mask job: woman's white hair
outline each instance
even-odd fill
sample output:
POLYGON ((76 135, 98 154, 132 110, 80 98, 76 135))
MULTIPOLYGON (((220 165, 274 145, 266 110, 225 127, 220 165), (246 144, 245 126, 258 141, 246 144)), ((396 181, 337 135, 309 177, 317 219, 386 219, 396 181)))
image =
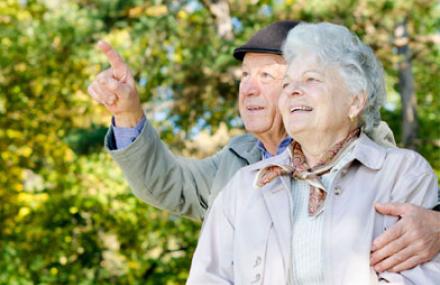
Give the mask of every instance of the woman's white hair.
POLYGON ((363 112, 361 120, 361 125, 364 131, 368 133, 380 123, 380 109, 384 102, 386 96, 383 67, 377 59, 370 47, 362 43, 359 38, 345 27, 339 25, 328 23, 319 23, 315 24, 301 23, 291 30, 288 35, 283 47, 283 55, 289 65, 294 58, 311 52, 317 55, 323 64, 329 63, 338 65, 341 74, 352 95, 358 94, 361 92, 368 94, 366 106, 363 112))

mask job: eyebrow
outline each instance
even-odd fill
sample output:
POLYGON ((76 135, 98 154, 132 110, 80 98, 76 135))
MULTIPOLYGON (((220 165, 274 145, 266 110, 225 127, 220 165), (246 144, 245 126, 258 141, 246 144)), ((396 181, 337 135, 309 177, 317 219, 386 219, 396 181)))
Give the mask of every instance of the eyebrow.
MULTIPOLYGON (((302 75, 302 76, 307 73, 316 73, 322 75, 323 73, 322 71, 314 69, 308 69, 310 70, 306 70, 300 74, 302 75)), ((289 77, 289 72, 286 72, 285 77, 289 77)))
POLYGON ((313 69, 309 69, 311 70, 307 70, 302 73, 302 75, 303 75, 310 72, 321 74, 324 73, 322 71, 313 69))
MULTIPOLYGON (((263 64, 259 67, 266 67, 276 65, 280 65, 280 63, 274 62, 272 63, 263 64)), ((242 64, 242 68, 247 67, 249 66, 246 64, 242 64)))

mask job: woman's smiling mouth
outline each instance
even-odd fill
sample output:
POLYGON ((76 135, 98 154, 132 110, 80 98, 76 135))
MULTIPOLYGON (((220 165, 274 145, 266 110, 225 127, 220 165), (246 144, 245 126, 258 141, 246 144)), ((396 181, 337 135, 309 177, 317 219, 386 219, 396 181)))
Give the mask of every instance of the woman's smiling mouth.
POLYGON ((298 105, 290 107, 290 109, 289 109, 291 113, 298 111, 306 111, 308 112, 313 110, 313 108, 308 106, 301 105, 298 105))

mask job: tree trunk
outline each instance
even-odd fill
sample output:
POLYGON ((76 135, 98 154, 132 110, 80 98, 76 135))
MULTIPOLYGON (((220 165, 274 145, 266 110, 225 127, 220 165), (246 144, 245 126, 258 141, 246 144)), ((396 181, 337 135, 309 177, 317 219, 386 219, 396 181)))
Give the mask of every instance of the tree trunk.
POLYGON ((407 19, 398 24, 394 32, 395 40, 395 44, 399 56, 398 71, 399 80, 398 87, 402 104, 402 142, 404 147, 415 149, 416 145, 416 142, 418 126, 417 113, 417 104, 414 92, 414 84, 412 72, 411 53, 409 45, 409 37, 407 27, 407 19))
POLYGON ((204 0, 203 3, 209 10, 215 19, 218 33, 221 37, 227 40, 232 40, 233 36, 232 23, 230 13, 229 4, 227 0, 204 0))

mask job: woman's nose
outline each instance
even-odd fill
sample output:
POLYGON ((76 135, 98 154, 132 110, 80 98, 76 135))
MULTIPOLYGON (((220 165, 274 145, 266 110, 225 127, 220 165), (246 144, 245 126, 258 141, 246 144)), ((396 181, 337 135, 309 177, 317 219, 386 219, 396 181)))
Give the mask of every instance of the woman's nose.
POLYGON ((294 96, 299 96, 303 94, 303 91, 301 87, 298 83, 290 83, 286 88, 285 92, 289 95, 294 96))

